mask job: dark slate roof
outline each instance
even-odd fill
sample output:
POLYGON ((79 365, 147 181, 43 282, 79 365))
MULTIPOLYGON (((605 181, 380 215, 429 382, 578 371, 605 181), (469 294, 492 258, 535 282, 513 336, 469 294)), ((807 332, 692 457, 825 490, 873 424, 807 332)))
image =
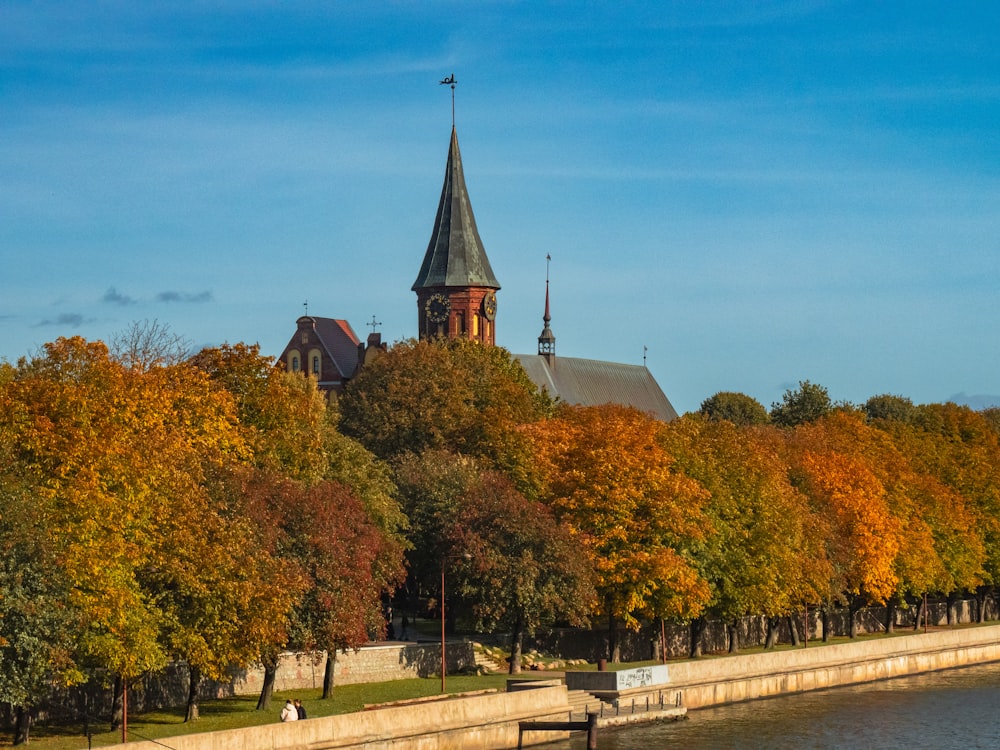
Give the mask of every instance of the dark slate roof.
POLYGON ((633 365, 567 357, 547 357, 543 355, 524 355, 514 354, 514 358, 518 360, 529 377, 540 390, 546 390, 550 395, 570 404, 594 406, 610 403, 631 406, 664 421, 669 421, 677 418, 677 413, 648 369, 642 365, 633 365))
POLYGON ((456 132, 453 127, 443 186, 431 238, 417 278, 412 287, 413 291, 438 287, 480 287, 500 289, 500 285, 494 275, 478 232, 466 186, 456 132))

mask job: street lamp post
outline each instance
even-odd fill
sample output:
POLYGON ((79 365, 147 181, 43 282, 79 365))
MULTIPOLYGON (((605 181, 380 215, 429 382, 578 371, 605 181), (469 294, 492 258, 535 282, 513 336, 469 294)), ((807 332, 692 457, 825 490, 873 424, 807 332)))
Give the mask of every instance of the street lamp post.
POLYGON ((472 559, 472 555, 468 553, 458 555, 445 556, 441 560, 440 603, 441 633, 441 694, 446 693, 446 634, 445 625, 446 621, 445 600, 445 566, 448 560, 463 559, 467 561, 472 559))
POLYGON ((440 608, 441 630, 441 692, 443 695, 446 691, 446 650, 445 617, 445 559, 442 559, 441 565, 440 608))

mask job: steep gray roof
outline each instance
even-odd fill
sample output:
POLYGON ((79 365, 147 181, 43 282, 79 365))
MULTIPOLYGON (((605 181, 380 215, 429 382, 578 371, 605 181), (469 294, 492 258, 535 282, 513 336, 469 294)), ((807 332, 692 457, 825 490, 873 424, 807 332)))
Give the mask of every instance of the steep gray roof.
POLYGON ((453 127, 443 186, 431 238, 418 275, 411 290, 440 287, 480 287, 500 289, 500 285, 494 275, 478 232, 466 186, 456 132, 453 127))
POLYGON ((648 369, 642 365, 633 365, 567 357, 550 358, 536 354, 526 355, 514 354, 529 377, 540 390, 546 390, 550 395, 570 404, 588 406, 594 406, 610 403, 631 406, 664 421, 670 421, 677 418, 677 413, 648 369))

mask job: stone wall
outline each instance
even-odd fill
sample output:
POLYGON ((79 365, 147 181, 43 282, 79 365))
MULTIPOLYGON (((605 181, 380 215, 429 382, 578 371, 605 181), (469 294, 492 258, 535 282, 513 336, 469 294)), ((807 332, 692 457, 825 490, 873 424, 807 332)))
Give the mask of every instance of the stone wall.
POLYGON ((682 705, 690 709, 859 683, 1000 660, 1000 625, 945 630, 822 646, 672 663, 663 666, 657 684, 645 684, 632 690, 619 690, 601 673, 567 673, 566 681, 569 689, 582 688, 606 698, 643 700, 648 694, 653 702, 664 702, 671 705, 682 705))
MULTIPOLYGON (((170 737, 169 746, 175 750, 233 750, 266 748, 270 750, 334 750, 499 750, 518 747, 518 722, 524 720, 565 720, 570 710, 566 687, 561 685, 533 690, 453 698, 387 707, 354 713, 287 723, 276 723, 243 729, 170 737)), ((537 744, 567 737, 569 733, 551 732, 529 732, 524 735, 524 745, 537 744)), ((162 746, 152 742, 137 742, 128 744, 129 750, 161 750, 162 746)))

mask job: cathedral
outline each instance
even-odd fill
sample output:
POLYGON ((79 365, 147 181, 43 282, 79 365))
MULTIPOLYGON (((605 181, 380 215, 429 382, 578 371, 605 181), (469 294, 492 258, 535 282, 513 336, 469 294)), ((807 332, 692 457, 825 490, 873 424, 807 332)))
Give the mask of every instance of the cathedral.
MULTIPOLYGON (((456 130, 453 125, 441 195, 428 246, 411 289, 417 297, 417 335, 421 338, 467 338, 489 346, 495 345, 498 310, 497 293, 501 288, 491 266, 477 228, 466 186, 456 130)), ((678 415, 646 366, 556 356, 556 339, 551 326, 547 277, 543 323, 536 354, 513 354, 537 387, 567 403, 585 405, 614 403, 632 406, 666 422, 678 415)), ((380 335, 374 332, 362 343, 346 320, 306 315, 297 320, 297 330, 279 357, 289 371, 306 373, 316 378, 320 389, 339 392, 361 367, 384 348, 380 335)))

